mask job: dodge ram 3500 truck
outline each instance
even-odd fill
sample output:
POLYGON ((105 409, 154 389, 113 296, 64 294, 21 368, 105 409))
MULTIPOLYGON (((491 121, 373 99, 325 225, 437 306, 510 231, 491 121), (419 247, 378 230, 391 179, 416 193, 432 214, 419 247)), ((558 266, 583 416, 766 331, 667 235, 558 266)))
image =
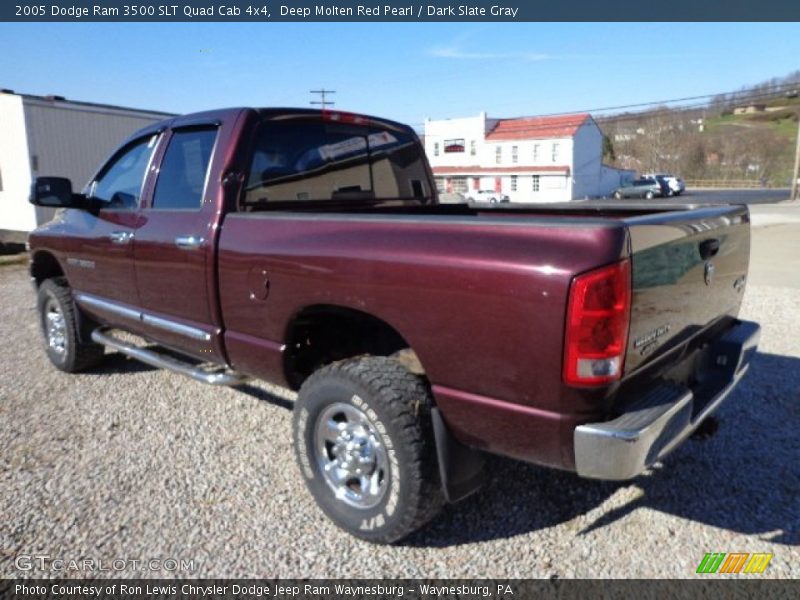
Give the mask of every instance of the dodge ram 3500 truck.
POLYGON ((728 396, 747 369, 758 342, 759 326, 737 319, 749 262, 749 213, 745 206, 692 207, 620 202, 485 207, 438 203, 434 180, 418 138, 409 127, 384 119, 327 111, 242 108, 180 116, 143 129, 124 142, 78 195, 64 178, 38 178, 31 187, 33 203, 64 209, 30 236, 31 266, 47 353, 54 366, 69 373, 86 369, 101 361, 105 347, 210 384, 235 385, 252 376, 298 390, 292 430, 299 471, 320 508, 337 524, 354 535, 377 542, 393 542, 424 525, 443 505, 473 492, 481 481, 486 451, 576 472, 583 477, 616 480, 633 478, 682 442, 728 396))

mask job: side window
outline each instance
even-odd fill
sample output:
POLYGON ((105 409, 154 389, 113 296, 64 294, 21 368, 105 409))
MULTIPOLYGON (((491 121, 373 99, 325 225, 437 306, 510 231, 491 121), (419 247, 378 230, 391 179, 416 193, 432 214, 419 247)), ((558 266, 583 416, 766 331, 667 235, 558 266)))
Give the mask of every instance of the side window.
POLYGON ((133 210, 137 208, 139 204, 145 173, 158 137, 154 135, 132 143, 106 165, 98 178, 93 182, 90 195, 95 199, 106 203, 106 208, 112 209, 133 210))
POLYGON ((175 131, 170 140, 161 165, 153 197, 153 209, 197 209, 201 208, 210 160, 217 134, 217 128, 195 128, 175 131))

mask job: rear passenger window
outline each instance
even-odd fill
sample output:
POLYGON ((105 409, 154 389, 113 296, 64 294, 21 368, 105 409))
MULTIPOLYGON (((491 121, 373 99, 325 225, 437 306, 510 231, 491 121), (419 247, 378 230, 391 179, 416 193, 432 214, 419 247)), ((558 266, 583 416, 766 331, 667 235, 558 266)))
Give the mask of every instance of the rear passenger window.
POLYGON ((217 128, 195 128, 176 131, 172 135, 161 165, 153 198, 153 209, 199 209, 202 203, 210 161, 217 134, 217 128))

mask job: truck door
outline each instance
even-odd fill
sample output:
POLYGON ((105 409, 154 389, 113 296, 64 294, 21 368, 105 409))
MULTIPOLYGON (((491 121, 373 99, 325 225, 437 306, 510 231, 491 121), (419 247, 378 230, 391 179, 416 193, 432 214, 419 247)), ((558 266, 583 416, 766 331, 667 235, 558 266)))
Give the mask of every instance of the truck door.
POLYGON ((221 350, 215 344, 220 330, 215 317, 215 284, 214 248, 219 218, 216 197, 220 185, 209 185, 209 175, 214 158, 218 129, 216 124, 173 129, 166 143, 166 149, 160 162, 150 201, 140 212, 141 223, 137 231, 134 249, 136 278, 144 332, 152 339, 198 358, 213 358, 219 356, 221 350))
POLYGON ((145 175, 155 150, 158 134, 149 134, 124 146, 110 159, 87 188, 87 193, 100 207, 95 211, 74 211, 74 218, 83 220, 76 230, 76 241, 66 259, 67 275, 80 303, 90 312, 106 315, 117 315, 138 303, 133 262, 133 242, 139 223, 139 207, 145 186, 145 175))

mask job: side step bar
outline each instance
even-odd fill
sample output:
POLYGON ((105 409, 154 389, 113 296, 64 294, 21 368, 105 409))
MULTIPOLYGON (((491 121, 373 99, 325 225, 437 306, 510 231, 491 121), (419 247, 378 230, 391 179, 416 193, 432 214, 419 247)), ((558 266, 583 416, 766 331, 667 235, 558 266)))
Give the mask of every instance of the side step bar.
POLYGON ((172 371, 189 377, 197 381, 211 385, 226 386, 238 385, 246 381, 247 377, 233 372, 221 370, 215 371, 209 371, 188 362, 184 362, 174 357, 136 346, 118 339, 110 335, 102 329, 95 329, 91 334, 91 338, 96 343, 101 344, 147 364, 172 371))

